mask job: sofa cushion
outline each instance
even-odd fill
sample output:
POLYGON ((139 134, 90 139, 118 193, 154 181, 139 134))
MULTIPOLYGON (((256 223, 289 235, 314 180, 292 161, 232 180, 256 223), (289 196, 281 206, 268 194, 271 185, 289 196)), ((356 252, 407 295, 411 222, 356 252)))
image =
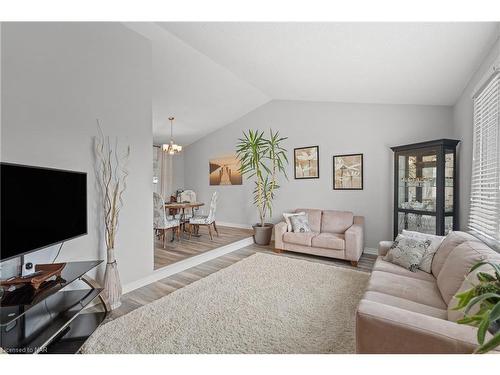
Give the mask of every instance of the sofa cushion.
POLYGON ((397 297, 405 299, 418 303, 434 307, 439 309, 446 310, 447 306, 442 298, 439 290, 435 282, 428 281, 381 271, 373 271, 368 285, 367 290, 388 294, 397 297))
POLYGON ((317 232, 318 234, 321 230, 322 210, 316 209, 297 209, 296 211, 297 213, 301 212, 305 212, 308 216, 308 222, 312 232, 317 232))
POLYGON ((447 319, 447 311, 443 309, 438 308, 415 302, 407 299, 394 296, 383 293, 372 291, 367 291, 362 299, 364 299, 407 310, 410 311, 434 317, 441 319, 447 319))
MULTIPOLYGON (((468 274, 463 282, 460 287, 455 294, 461 293, 472 288, 479 283, 477 276, 479 272, 490 274, 491 276, 495 276, 494 269, 489 265, 482 265, 472 272, 468 274)), ((459 300, 454 296, 453 296, 448 305, 448 310, 447 319, 455 322, 464 317, 464 309, 456 310, 454 309, 458 304, 459 300)), ((469 315, 475 315, 479 310, 481 304, 477 303, 469 312, 469 315)))
POLYGON ((417 269, 417 272, 412 272, 407 269, 384 260, 383 257, 379 256, 376 261, 374 265, 373 270, 387 272, 409 277, 418 279, 432 282, 436 282, 435 278, 430 274, 417 269))
POLYGON ((306 246, 311 246, 311 242, 312 238, 318 234, 317 232, 308 232, 300 233, 290 232, 286 232, 283 236, 283 241, 289 243, 306 246))
POLYGON ((326 232, 339 234, 343 234, 347 229, 353 225, 353 213, 348 211, 326 210, 323 211, 323 215, 321 223, 321 232, 326 232))
POLYGON ((433 275, 437 278, 448 256, 452 250, 462 243, 466 241, 478 241, 475 237, 467 233, 458 231, 451 231, 445 238, 441 244, 433 257, 431 270, 433 275))
POLYGON ((499 255, 483 243, 475 241, 466 241, 458 246, 450 252, 437 278, 437 284, 444 300, 448 305, 454 295, 459 289, 472 266, 483 260, 494 260, 499 255))
POLYGON ((326 233, 321 233, 312 238, 312 247, 318 247, 332 249, 341 250, 345 250, 345 242, 344 235, 340 234, 326 233))

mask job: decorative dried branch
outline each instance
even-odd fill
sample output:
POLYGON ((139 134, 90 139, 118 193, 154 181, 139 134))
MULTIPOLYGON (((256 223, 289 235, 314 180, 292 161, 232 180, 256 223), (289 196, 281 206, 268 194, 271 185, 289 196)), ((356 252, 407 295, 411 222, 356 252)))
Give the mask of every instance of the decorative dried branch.
POLYGON ((95 154, 97 159, 96 168, 96 175, 101 189, 102 197, 103 218, 105 230, 105 241, 108 249, 114 248, 115 244, 115 239, 119 222, 119 214, 123 206, 123 193, 126 191, 127 185, 126 181, 129 175, 127 167, 130 154, 130 146, 127 146, 125 152, 120 156, 118 150, 118 141, 116 137, 113 146, 111 146, 110 137, 104 135, 99 119, 97 120, 98 134, 95 138, 94 143, 95 154))

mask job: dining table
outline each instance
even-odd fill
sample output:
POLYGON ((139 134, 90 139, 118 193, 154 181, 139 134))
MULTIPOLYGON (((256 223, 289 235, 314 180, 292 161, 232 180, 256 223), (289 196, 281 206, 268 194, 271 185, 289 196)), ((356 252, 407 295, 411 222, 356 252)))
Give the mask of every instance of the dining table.
MULTIPOLYGON (((191 210, 194 217, 194 209, 205 205, 203 202, 171 202, 169 203, 165 203, 165 210, 175 210, 176 212, 180 212, 180 223, 183 228, 183 232, 185 232, 185 228, 184 224, 189 221, 185 219, 186 210, 192 209, 191 210)), ((197 231, 191 235, 197 237, 201 237, 197 231)), ((172 242, 174 237, 172 235, 172 242)))

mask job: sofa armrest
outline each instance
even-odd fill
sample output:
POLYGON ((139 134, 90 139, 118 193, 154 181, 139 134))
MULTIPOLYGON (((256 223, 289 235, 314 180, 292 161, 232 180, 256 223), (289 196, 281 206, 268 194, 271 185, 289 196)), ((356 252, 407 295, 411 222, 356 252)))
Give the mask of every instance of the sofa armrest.
POLYGON ((390 248, 391 248, 394 242, 392 241, 381 241, 379 242, 378 251, 378 255, 381 256, 385 256, 390 248))
POLYGON ((472 353, 477 346, 476 335, 477 329, 467 325, 463 325, 450 321, 429 316, 368 300, 361 300, 356 313, 356 353, 374 354, 391 353, 397 354, 402 353, 419 354, 472 353))
POLYGON ((344 234, 345 242, 345 259, 356 262, 358 261, 362 254, 364 249, 364 217, 354 217, 358 219, 350 228, 346 230, 344 234))
POLYGON ((284 249, 283 240, 283 236, 287 231, 287 224, 284 222, 280 222, 274 226, 274 231, 275 231, 274 235, 275 241, 275 248, 278 249, 284 249))

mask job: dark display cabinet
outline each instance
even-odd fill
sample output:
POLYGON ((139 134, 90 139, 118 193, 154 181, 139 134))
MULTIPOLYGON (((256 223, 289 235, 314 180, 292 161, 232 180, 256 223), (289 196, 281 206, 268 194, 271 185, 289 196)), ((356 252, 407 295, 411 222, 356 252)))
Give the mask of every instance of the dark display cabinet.
POLYGON ((441 139, 437 140, 406 145, 391 148, 394 152, 394 238, 404 229, 430 234, 445 235, 450 231, 458 229, 458 201, 457 162, 456 147, 460 141, 449 139, 441 139))

